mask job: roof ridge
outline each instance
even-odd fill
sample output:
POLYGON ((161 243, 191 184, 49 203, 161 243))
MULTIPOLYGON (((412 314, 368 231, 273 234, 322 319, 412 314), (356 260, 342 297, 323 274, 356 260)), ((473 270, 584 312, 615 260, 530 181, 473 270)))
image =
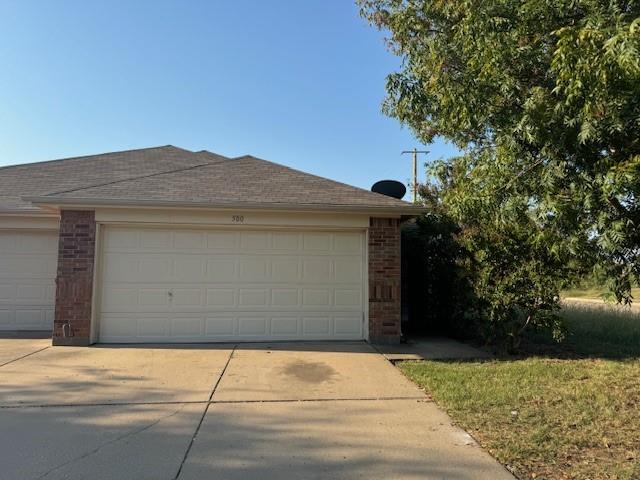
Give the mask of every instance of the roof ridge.
MULTIPOLYGON (((79 191, 121 183, 128 181, 143 179, 166 174, 178 173, 176 172, 186 171, 201 167, 209 166, 224 162, 229 159, 223 157, 217 161, 209 161, 187 167, 182 167, 177 169, 167 170, 150 174, 143 175, 96 184, 79 187, 61 191, 47 193, 45 196, 52 196, 79 191)), ((188 152, 195 156, 201 152, 188 152)))
POLYGON ((352 185, 347 183, 338 181, 333 179, 310 173, 306 172, 284 165, 257 157, 249 154, 231 159, 239 161, 246 159, 251 159, 286 169, 301 174, 319 179, 324 181, 328 181, 360 191, 377 196, 385 197, 387 199, 393 199, 404 204, 411 204, 401 199, 396 199, 383 194, 352 185))
POLYGON ((75 160, 79 160, 91 157, 99 157, 109 155, 126 153, 147 150, 161 149, 170 147, 179 150, 190 153, 195 153, 195 152, 169 144, 167 145, 129 149, 95 154, 82 155, 73 157, 67 157, 59 159, 46 160, 42 161, 17 164, 0 166, 0 170, 3 170, 11 168, 27 166, 32 166, 66 161, 75 160))

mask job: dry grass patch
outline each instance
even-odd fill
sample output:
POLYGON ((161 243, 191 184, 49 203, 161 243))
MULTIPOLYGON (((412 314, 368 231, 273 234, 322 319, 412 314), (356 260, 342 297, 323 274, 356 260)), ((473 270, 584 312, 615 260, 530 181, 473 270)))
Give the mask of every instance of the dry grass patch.
MULTIPOLYGON (((562 298, 577 298, 599 300, 607 299, 612 296, 609 291, 602 287, 589 287, 587 288, 576 288, 564 290, 562 293, 562 298)), ((640 288, 632 288, 631 293, 635 301, 640 300, 640 288)))

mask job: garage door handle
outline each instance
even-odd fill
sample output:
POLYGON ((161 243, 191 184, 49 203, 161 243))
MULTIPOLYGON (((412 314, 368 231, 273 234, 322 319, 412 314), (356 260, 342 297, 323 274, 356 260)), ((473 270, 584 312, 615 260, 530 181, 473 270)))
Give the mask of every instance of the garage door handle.
POLYGON ((168 291, 168 295, 171 299, 173 297, 173 293, 170 289, 170 291, 168 291))

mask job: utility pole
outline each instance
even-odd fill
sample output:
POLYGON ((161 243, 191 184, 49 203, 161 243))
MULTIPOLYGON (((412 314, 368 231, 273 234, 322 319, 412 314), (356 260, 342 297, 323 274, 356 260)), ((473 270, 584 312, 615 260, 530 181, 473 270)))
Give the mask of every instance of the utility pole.
POLYGON ((417 203, 417 162, 418 154, 427 154, 430 152, 426 151, 419 151, 415 148, 412 150, 406 151, 402 151, 401 154, 407 154, 411 153, 413 157, 413 203, 417 203))

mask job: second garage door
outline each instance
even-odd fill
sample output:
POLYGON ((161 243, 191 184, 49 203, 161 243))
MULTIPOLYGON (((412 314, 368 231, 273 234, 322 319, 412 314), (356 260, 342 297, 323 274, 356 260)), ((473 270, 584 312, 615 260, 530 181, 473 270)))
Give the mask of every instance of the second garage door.
POLYGON ((364 232, 345 231, 227 230, 139 228, 109 226, 104 228, 101 270, 101 308, 99 316, 99 341, 106 342, 179 342, 356 339, 364 339, 364 232))
POLYGON ((55 282, 57 259, 58 233, 54 231, 18 231, 0 230, 0 331, 51 330, 53 325, 55 282))

